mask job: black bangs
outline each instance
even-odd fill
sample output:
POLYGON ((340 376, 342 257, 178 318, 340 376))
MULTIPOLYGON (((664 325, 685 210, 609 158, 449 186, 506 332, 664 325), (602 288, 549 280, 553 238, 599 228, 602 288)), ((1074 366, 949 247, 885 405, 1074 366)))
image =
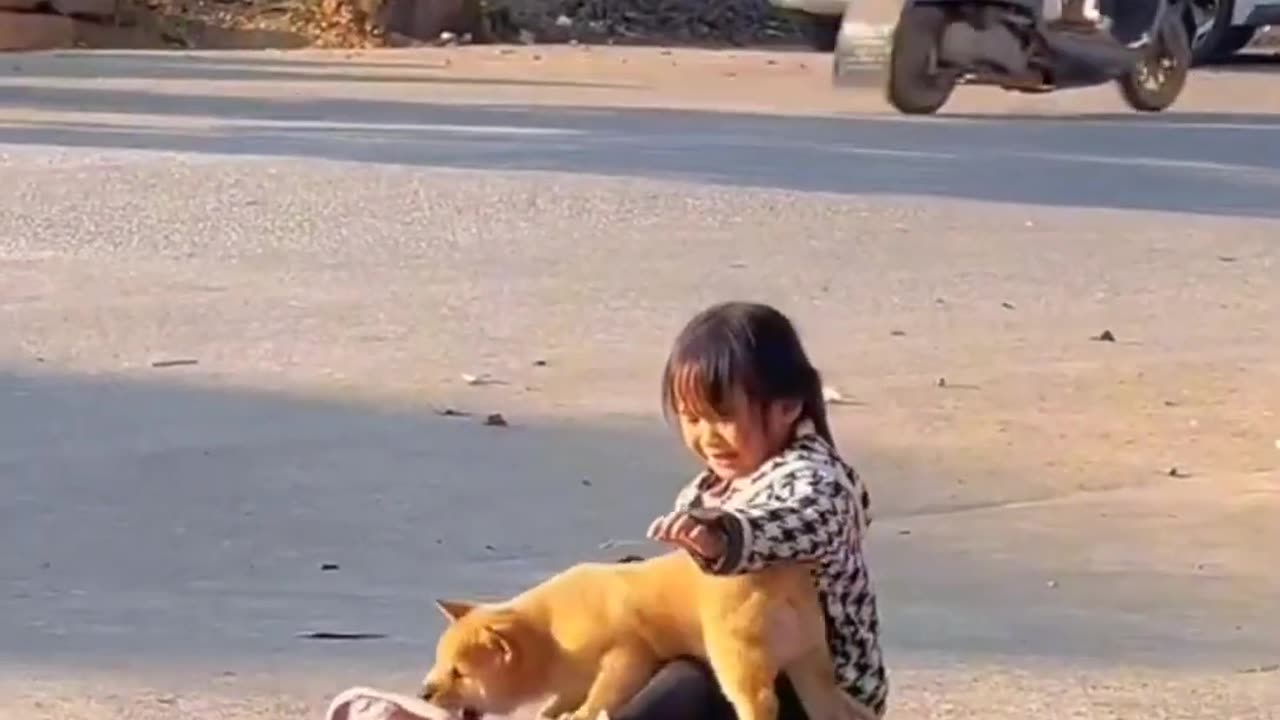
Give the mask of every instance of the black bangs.
POLYGON ((688 410, 704 417, 722 417, 729 414, 729 404, 736 390, 744 393, 748 402, 758 407, 779 401, 791 400, 802 402, 801 417, 811 420, 824 438, 831 441, 818 371, 811 365, 792 322, 776 308, 759 303, 729 302, 710 307, 696 315, 677 336, 664 369, 662 388, 664 414, 674 414, 683 405, 688 410))
POLYGON ((738 333, 707 332, 692 333, 678 344, 667 363, 664 382, 664 404, 668 412, 675 412, 682 406, 700 416, 718 418, 728 416, 733 392, 739 388, 749 398, 758 397, 760 384, 751 357, 751 341, 738 333))

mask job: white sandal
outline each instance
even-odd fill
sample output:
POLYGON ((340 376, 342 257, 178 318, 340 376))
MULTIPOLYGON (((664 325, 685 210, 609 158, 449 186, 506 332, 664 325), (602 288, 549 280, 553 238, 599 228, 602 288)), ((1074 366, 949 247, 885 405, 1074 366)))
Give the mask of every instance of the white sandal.
POLYGON ((326 720, 451 720, 447 712, 416 697, 359 686, 350 688, 337 695, 332 701, 326 714, 326 720))

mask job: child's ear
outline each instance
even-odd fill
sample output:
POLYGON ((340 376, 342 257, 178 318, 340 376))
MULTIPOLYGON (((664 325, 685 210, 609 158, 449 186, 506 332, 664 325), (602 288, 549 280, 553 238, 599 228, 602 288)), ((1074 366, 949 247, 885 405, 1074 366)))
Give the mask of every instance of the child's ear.
POLYGON ((777 412, 780 425, 784 427, 794 427, 800 418, 803 411, 803 401, 798 399, 785 399, 778 402, 775 412, 777 412))

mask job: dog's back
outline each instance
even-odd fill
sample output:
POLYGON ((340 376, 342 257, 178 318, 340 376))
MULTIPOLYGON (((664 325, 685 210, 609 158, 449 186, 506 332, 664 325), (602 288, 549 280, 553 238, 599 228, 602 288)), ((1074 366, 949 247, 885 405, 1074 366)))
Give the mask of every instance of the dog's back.
POLYGON ((704 573, 684 551, 676 551, 635 563, 579 566, 606 582, 617 582, 615 607, 630 614, 633 621, 620 624, 645 638, 658 655, 669 658, 688 655, 707 659, 740 720, 774 720, 778 712, 774 684, 778 672, 786 672, 811 720, 836 720, 841 717, 843 694, 835 682, 835 670, 827 646, 825 622, 809 567, 797 564, 776 565, 753 573, 723 576, 704 573))

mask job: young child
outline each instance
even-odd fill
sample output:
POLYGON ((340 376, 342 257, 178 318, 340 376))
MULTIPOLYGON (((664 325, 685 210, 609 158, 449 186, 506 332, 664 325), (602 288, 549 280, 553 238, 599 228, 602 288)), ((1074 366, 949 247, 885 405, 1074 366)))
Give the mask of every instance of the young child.
MULTIPOLYGON (((871 720, 884 715, 888 686, 878 638, 879 626, 876 599, 863 557, 862 539, 870 520, 868 495, 857 473, 838 456, 828 424, 821 381, 788 317, 768 305, 726 302, 706 309, 691 320, 676 339, 665 368, 662 387, 665 413, 676 416, 685 445, 707 466, 677 496, 674 511, 653 521, 648 536, 686 549, 706 572, 720 574, 748 573, 777 562, 814 561, 816 588, 825 611, 829 642, 839 684, 871 720)), ((705 663, 682 659, 665 666, 612 720, 734 720, 734 713, 705 663)), ((784 675, 777 682, 780 704, 779 720, 805 720, 804 711, 784 675)))

